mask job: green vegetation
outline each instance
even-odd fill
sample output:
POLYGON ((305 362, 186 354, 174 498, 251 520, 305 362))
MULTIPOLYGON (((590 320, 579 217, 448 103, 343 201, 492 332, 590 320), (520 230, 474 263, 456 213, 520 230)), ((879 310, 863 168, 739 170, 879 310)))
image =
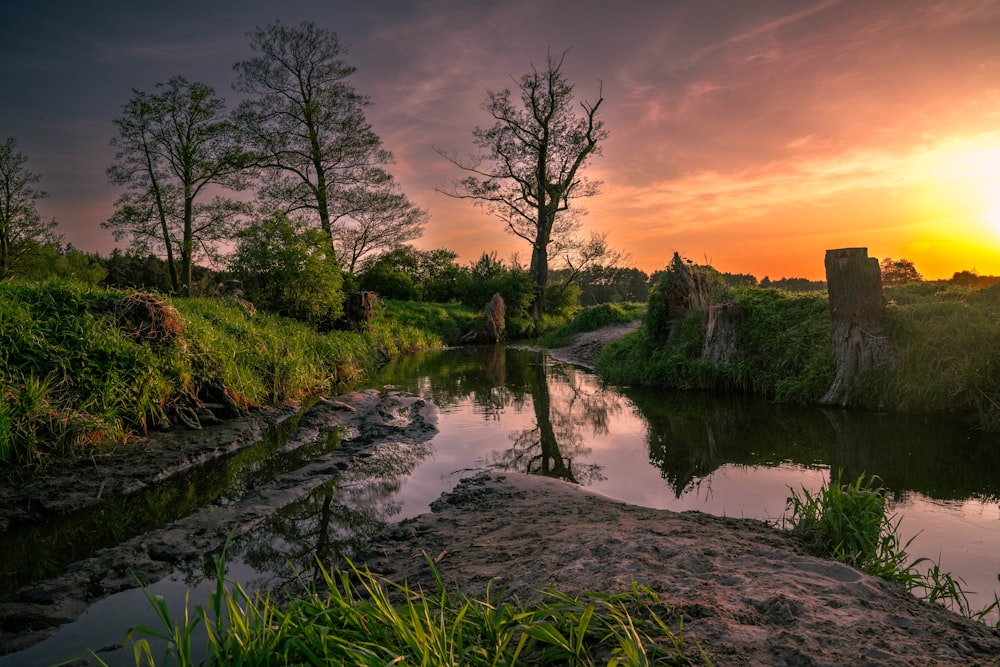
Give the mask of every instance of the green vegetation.
MULTIPOLYGON (((651 289, 645 326, 641 330, 607 346, 597 361, 597 370, 607 381, 621 385, 693 389, 742 391, 782 402, 805 404, 818 402, 832 383, 835 372, 828 301, 825 292, 792 292, 753 286, 733 288, 710 282, 710 303, 738 303, 744 314, 734 326, 734 355, 725 363, 716 362, 705 353, 707 307, 673 311, 668 300, 669 272, 651 289)), ((868 407, 915 413, 948 414, 971 418, 982 429, 1000 432, 1000 284, 978 289, 953 282, 911 282, 886 287, 886 331, 897 354, 896 363, 864 377, 861 402, 868 407)))
POLYGON ((336 390, 362 378, 391 355, 442 345, 442 338, 427 324, 439 315, 398 319, 384 315, 376 317, 371 332, 317 331, 304 323, 271 314, 257 313, 244 302, 199 298, 136 297, 136 293, 93 288, 67 282, 25 283, 5 280, 0 283, 0 463, 28 463, 49 456, 77 456, 91 448, 114 445, 161 422, 175 406, 196 403, 207 388, 219 388, 239 407, 260 406, 316 392, 336 390))
POLYGON ((1000 284, 981 289, 938 283, 916 283, 884 290, 888 301, 886 330, 897 351, 897 366, 870 379, 868 403, 894 410, 931 413, 944 412, 973 417, 980 428, 993 432, 1000 431, 1000 318, 1000 284))
POLYGON ((1000 607, 1000 597, 980 611, 971 610, 961 579, 941 570, 937 563, 922 573, 919 568, 930 561, 926 558, 920 558, 908 563, 907 543, 902 544, 898 532, 900 521, 888 513, 889 498, 879 479, 862 474, 853 483, 842 482, 842 471, 838 471, 837 476, 814 494, 803 487, 801 495, 793 489, 787 501, 784 523, 813 543, 819 555, 832 558, 868 573, 901 585, 931 602, 938 602, 968 617, 982 620, 1000 607))
POLYGON ((578 309, 567 323, 548 333, 541 340, 542 344, 548 347, 559 347, 568 344, 574 335, 595 330, 609 325, 627 323, 641 318, 646 310, 645 304, 631 303, 607 303, 596 306, 592 306, 578 309))
MULTIPOLYGON (((193 616, 185 607, 182 618, 174 618, 162 599, 150 599, 163 628, 138 627, 129 632, 137 665, 156 665, 148 637, 169 642, 163 664, 177 664, 183 667, 200 663, 192 653, 192 639, 200 624, 207 637, 208 655, 205 664, 246 665, 352 664, 359 665, 419 664, 424 665, 692 665, 684 655, 683 620, 663 605, 652 590, 635 584, 628 593, 614 595, 587 593, 573 598, 553 589, 545 592, 546 601, 532 606, 497 600, 488 590, 480 601, 446 589, 438 576, 437 590, 428 595, 355 569, 330 573, 323 571, 325 588, 306 591, 283 608, 267 595, 251 597, 238 585, 226 588, 224 560, 220 560, 208 609, 196 605, 193 616)), ((705 654, 697 650, 702 664, 710 664, 705 654)))
POLYGON ((749 287, 731 291, 729 295, 743 304, 747 316, 735 330, 739 353, 730 364, 718 365, 702 357, 706 314, 703 310, 691 310, 673 324, 659 301, 661 292, 654 289, 650 296, 646 326, 624 338, 609 344, 598 359, 597 368, 602 377, 613 383, 646 386, 659 386, 682 389, 716 389, 744 391, 785 402, 807 403, 818 399, 828 387, 833 377, 833 356, 829 341, 830 321, 825 296, 812 293, 793 294, 776 290, 749 287))

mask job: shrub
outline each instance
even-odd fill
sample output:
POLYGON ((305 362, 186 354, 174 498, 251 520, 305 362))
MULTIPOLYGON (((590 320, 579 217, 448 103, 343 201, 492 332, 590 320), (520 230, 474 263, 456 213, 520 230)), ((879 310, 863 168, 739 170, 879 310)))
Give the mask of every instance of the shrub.
POLYGON ((343 312, 342 276, 329 239, 318 230, 306 227, 304 223, 293 221, 277 212, 269 218, 251 225, 240 234, 237 248, 229 267, 242 284, 246 297, 258 307, 274 313, 303 321, 322 329, 329 329, 343 312))

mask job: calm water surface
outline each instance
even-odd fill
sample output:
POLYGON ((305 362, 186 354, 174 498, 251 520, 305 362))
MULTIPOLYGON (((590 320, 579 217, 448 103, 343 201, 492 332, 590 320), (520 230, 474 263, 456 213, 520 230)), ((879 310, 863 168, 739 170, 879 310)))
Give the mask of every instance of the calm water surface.
POLYGON ((983 608, 1000 589, 1000 438, 971 431, 953 420, 776 405, 763 401, 701 393, 604 388, 591 373, 548 359, 544 353, 500 348, 433 352, 400 360, 385 370, 383 381, 421 395, 442 407, 440 433, 434 440, 434 454, 421 462, 400 489, 401 517, 416 515, 468 470, 488 467, 561 477, 618 500, 648 507, 779 521, 791 489, 814 491, 830 479, 831 471, 842 470, 846 481, 864 474, 878 475, 893 493, 892 511, 901 517, 900 532, 912 558, 927 557, 965 580, 973 609, 983 608))
MULTIPOLYGON (((983 608, 1000 588, 1000 443, 996 437, 975 434, 954 421, 782 406, 740 397, 605 388, 588 372, 550 360, 544 352, 502 346, 429 352, 393 361, 375 382, 419 395, 441 407, 439 433, 428 444, 384 447, 370 457, 354 461, 348 469, 302 501, 283 509, 262 528, 230 545, 229 577, 252 589, 292 580, 291 566, 308 575, 317 555, 328 563, 350 553, 389 523, 425 513, 429 504, 463 478, 484 469, 517 471, 563 478, 615 499, 648 507, 779 521, 791 489, 816 491, 839 468, 851 481, 863 473, 878 475, 893 492, 892 510, 903 519, 899 527, 911 557, 928 557, 965 580, 973 609, 983 608)), ((0 658, 0 665, 49 664, 87 646, 94 649, 121 641, 129 624, 154 621, 139 590, 106 598, 51 639, 22 654, 0 658)), ((192 588, 191 605, 204 602, 213 565, 207 562, 177 572, 151 588, 181 608, 186 590, 192 588)), ((112 666, 133 664, 125 650, 101 654, 112 666)))

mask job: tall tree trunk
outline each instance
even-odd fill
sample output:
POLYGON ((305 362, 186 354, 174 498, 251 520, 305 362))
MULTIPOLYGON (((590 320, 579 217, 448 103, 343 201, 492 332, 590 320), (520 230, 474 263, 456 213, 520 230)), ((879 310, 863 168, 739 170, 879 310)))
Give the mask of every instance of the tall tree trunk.
POLYGON ((895 361, 895 352, 888 340, 884 329, 885 305, 878 261, 868 257, 866 248, 844 248, 826 251, 825 261, 831 317, 832 342, 836 365, 836 374, 833 384, 821 400, 821 404, 845 407, 857 402, 861 382, 865 374, 895 361))

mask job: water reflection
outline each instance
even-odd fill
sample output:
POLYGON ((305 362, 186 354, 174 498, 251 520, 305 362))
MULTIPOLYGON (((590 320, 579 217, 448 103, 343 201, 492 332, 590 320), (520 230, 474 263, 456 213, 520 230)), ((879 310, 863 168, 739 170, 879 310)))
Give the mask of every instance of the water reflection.
POLYGON ((383 380, 437 403, 442 409, 441 433, 434 439, 438 460, 422 464, 400 491, 405 517, 427 511, 427 504, 455 484, 455 477, 470 469, 495 468, 556 476, 588 486, 603 494, 633 504, 680 511, 693 509, 722 515, 780 520, 790 488, 814 491, 830 480, 831 470, 841 469, 847 479, 876 474, 894 494, 892 510, 901 520, 901 538, 914 537, 910 557, 926 556, 967 581, 973 604, 991 602, 1000 566, 1000 447, 992 437, 972 431, 956 420, 779 405, 740 396, 604 387, 591 373, 547 360, 543 352, 500 347, 427 353, 387 368, 383 380))

